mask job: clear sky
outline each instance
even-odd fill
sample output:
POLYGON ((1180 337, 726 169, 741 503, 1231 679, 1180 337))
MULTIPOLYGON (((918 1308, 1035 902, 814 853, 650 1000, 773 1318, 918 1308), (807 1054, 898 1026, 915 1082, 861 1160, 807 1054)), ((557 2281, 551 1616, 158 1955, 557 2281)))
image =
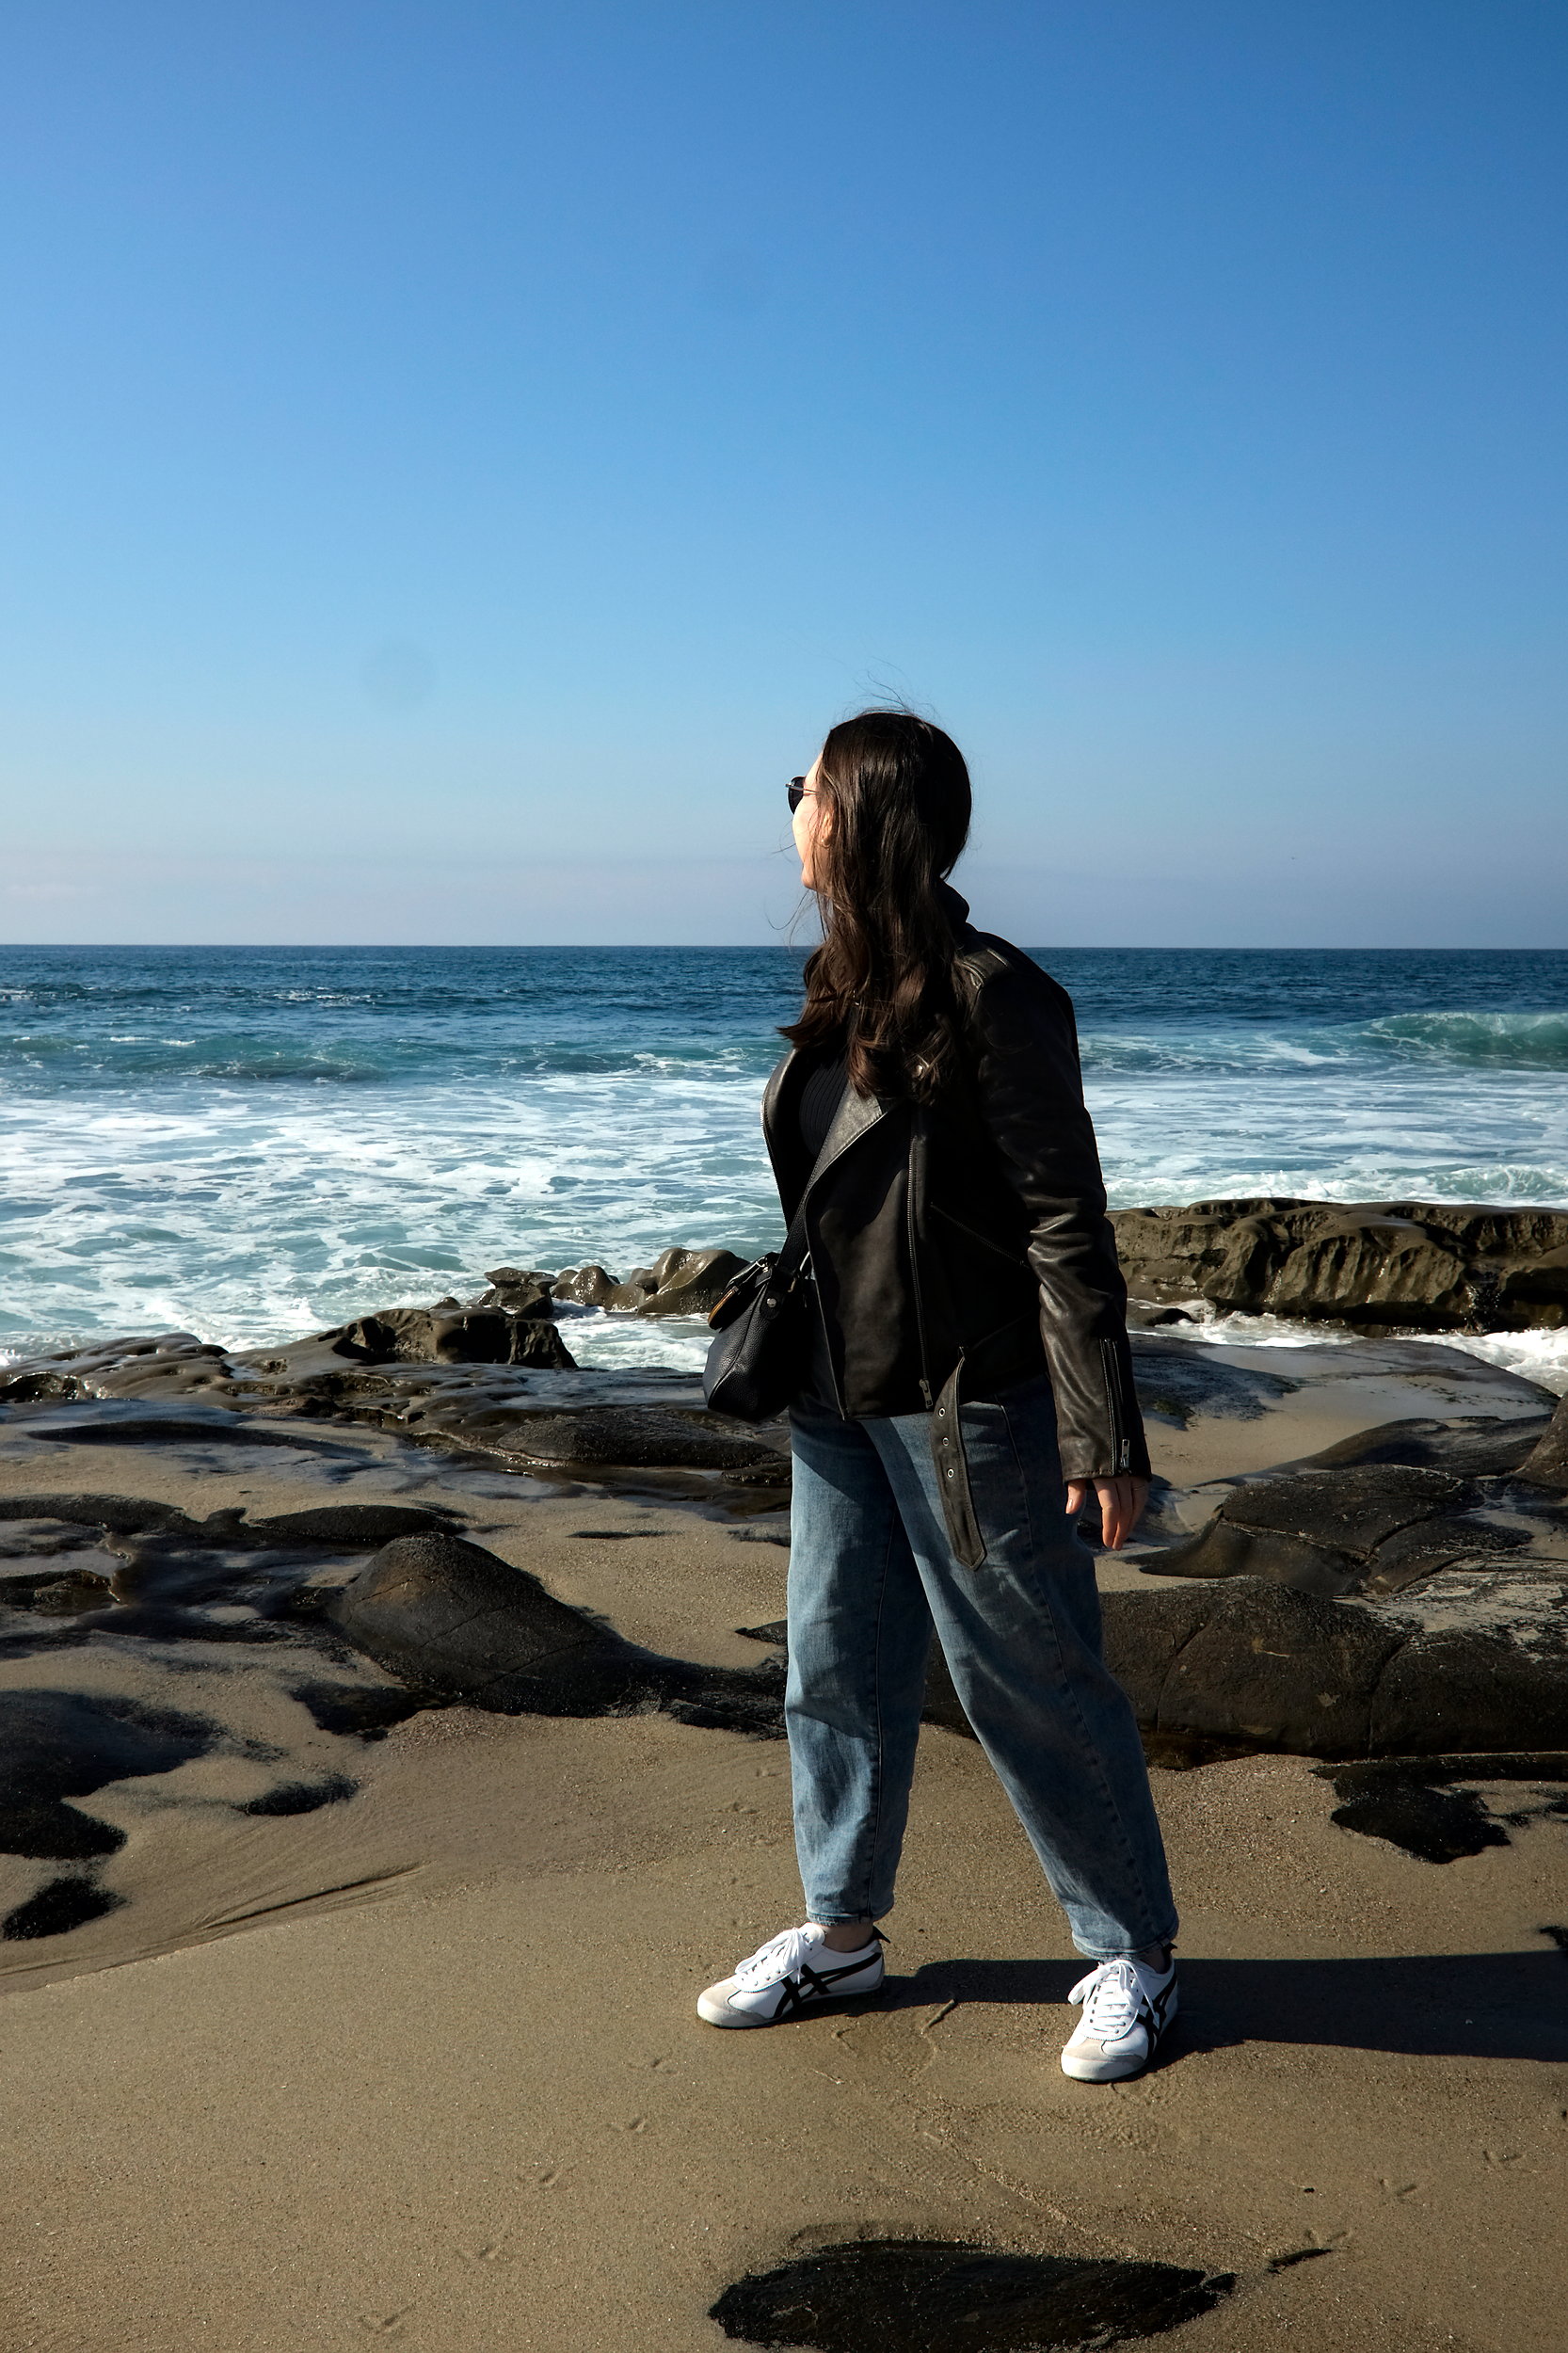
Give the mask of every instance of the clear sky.
POLYGON ((15 0, 0 23, 0 680, 5 788, 0 936, 22 941, 740 941, 765 938, 793 903, 783 789, 837 715, 891 691, 942 719, 969 753, 982 797, 965 883, 980 918, 1034 944, 1568 945, 1568 665, 1564 665, 1568 15, 1560 0, 926 0, 471 5, 471 0, 15 0))

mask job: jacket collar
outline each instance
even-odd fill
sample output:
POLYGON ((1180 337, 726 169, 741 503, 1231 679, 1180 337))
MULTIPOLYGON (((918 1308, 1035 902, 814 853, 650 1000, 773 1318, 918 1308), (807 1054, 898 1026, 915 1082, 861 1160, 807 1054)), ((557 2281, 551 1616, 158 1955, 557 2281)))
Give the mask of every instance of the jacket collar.
POLYGON ((808 1190, 821 1174, 867 1130, 888 1116, 893 1105, 878 1097, 864 1097, 849 1087, 838 1110, 808 1182, 808 1190))
MULTIPOLYGON (((859 1096, 853 1089, 847 1091, 814 1166, 804 1178, 803 1193, 839 1157, 896 1107, 888 1100, 859 1096)), ((786 1176, 791 1161, 790 1140, 783 1128, 787 1095, 798 1071, 799 1050, 792 1048, 776 1066, 765 1088, 761 1113, 764 1137, 782 1193, 786 1191, 786 1176)), ((971 932, 968 903, 945 881, 937 886, 937 896, 960 945, 971 932)))
POLYGON ((880 1097, 864 1097, 848 1088, 814 1164, 807 1168, 791 1127, 793 1111, 794 1082, 802 1066, 799 1049, 792 1048, 773 1071, 764 1093, 762 1113, 764 1138, 787 1213, 792 1215, 800 1198, 828 1167, 872 1128, 888 1117, 895 1106, 880 1097))

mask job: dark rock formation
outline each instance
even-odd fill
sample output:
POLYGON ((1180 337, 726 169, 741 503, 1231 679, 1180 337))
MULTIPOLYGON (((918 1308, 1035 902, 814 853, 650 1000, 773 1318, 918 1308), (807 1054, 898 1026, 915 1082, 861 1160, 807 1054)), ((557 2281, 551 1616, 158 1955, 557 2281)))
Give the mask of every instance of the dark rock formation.
POLYGON ((1324 1598, 1251 1577, 1183 1586, 1161 1593, 1111 1593, 1102 1597, 1107 1660, 1126 1689, 1144 1731, 1181 1741, 1235 1743, 1333 1758, 1560 1748, 1568 1741, 1568 1590, 1550 1577, 1511 1598, 1458 1575, 1437 1578, 1428 1613, 1324 1598))
POLYGON ((461 1696, 499 1709, 593 1715, 634 1699, 640 1688, 636 1652, 606 1628, 552 1596, 536 1577, 462 1538, 445 1535, 403 1538, 384 1547, 329 1604, 330 1621, 358 1646, 409 1683, 446 1697, 461 1696))
POLYGON ((552 1294, 555 1299, 573 1305, 601 1308, 606 1308, 619 1289, 616 1278, 596 1262, 587 1262, 581 1267, 564 1270, 552 1284, 552 1294))
POLYGON ((1150 1575, 1208 1578, 1265 1577, 1301 1592, 1331 1596, 1396 1593, 1460 1561, 1518 1549, 1529 1542, 1529 1529, 1487 1517, 1484 1487, 1436 1469, 1384 1464, 1315 1470, 1238 1485, 1197 1536, 1142 1562, 1150 1575))
POLYGON ((500 1307, 510 1314, 550 1321, 554 1313, 552 1287, 555 1278, 549 1272, 504 1267, 487 1271, 487 1280, 490 1288, 476 1303, 481 1307, 500 1307))
POLYGON ((1360 1433, 1288 1473, 1238 1481, 1196 1536, 1139 1557, 1146 1576, 1192 1581, 1207 1597, 1117 1593, 1103 1597, 1109 1656, 1148 1731, 1188 1739, 1224 1738, 1328 1756, 1390 1756, 1555 1747, 1568 1740, 1568 1509, 1523 1478, 1546 1421, 1414 1420, 1360 1433))
POLYGON ((812 2348, 812 2353, 856 2353, 872 2345, 891 2353, 1049 2353, 1050 2348, 1105 2347, 1162 2334, 1216 2308, 1236 2287, 1234 2274, 1212 2274, 1162 2263, 1013 2253, 958 2241, 865 2238, 817 2249, 730 2284, 710 2310, 729 2339, 759 2346, 812 2348))
POLYGON ((696 1377, 657 1370, 609 1376, 577 1372, 553 1323, 520 1308, 393 1309, 280 1350, 222 1353, 184 1334, 125 1339, 36 1358, 0 1373, 0 1407, 72 1406, 48 1421, 47 1435, 75 1443, 230 1441, 250 1445, 322 1445, 274 1426, 282 1417, 351 1420, 398 1430, 418 1440, 497 1455, 517 1465, 568 1477, 590 1470, 682 1472, 750 1486, 789 1485, 788 1441, 710 1413, 700 1402, 620 1402, 625 1395, 700 1396, 696 1377))
POLYGON ((565 1271, 552 1286, 555 1298, 616 1312, 630 1312, 647 1316, 707 1315, 720 1299, 744 1262, 725 1249, 694 1250, 677 1247, 664 1252, 649 1268, 634 1269, 620 1284, 595 1263, 565 1271))
POLYGON ((419 1711, 422 1704, 418 1696, 401 1685, 365 1685, 340 1681, 312 1680, 293 1686, 291 1695, 305 1707, 319 1729, 340 1736, 352 1736, 367 1741, 381 1740, 391 1729, 419 1711))
POLYGON ((513 1365, 569 1369, 576 1363, 548 1316, 535 1310, 531 1299, 518 1308, 485 1303, 465 1306, 444 1302, 431 1307, 394 1307, 381 1310, 280 1350, 234 1353, 233 1361, 262 1380, 307 1381, 337 1370, 330 1358, 351 1365, 377 1367, 393 1364, 513 1365))
POLYGON ((776 1737, 782 1733, 781 1676, 772 1665, 748 1673, 704 1668, 641 1650, 597 1620, 553 1598, 537 1578, 463 1539, 421 1535, 390 1544, 330 1601, 330 1620, 356 1646, 417 1689, 499 1712, 584 1716, 663 1709, 688 1722, 776 1737))
POLYGON ((20 1402, 110 1396, 189 1396, 211 1388, 222 1392, 232 1385, 223 1350, 184 1332, 119 1338, 50 1353, 0 1369, 0 1401, 20 1402))
POLYGON ((1159 1305, 1206 1300, 1219 1310, 1437 1331, 1560 1327, 1568 1322, 1568 1211, 1407 1203, 1329 1204, 1283 1198, 1253 1198, 1122 1211, 1114 1216, 1118 1252, 1134 1299, 1159 1305))

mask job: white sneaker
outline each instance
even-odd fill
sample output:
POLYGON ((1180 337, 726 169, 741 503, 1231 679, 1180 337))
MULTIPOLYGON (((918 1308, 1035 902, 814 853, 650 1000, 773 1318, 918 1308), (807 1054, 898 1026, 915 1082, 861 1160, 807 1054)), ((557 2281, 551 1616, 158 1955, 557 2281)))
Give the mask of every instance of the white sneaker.
POLYGON ((1123 1959, 1104 1961, 1076 1984, 1068 1995, 1069 2003, 1083 2005, 1083 2016, 1062 2052, 1061 2064, 1065 2074, 1081 2081, 1105 2082, 1134 2076, 1145 2067, 1177 2006, 1175 1963, 1161 1973, 1141 1962, 1123 1959))
POLYGON ((731 1976, 707 1988, 698 1998, 697 2010, 702 2021, 722 2027, 756 2027, 789 2020, 810 2009, 823 2009, 880 1991, 884 1977, 881 1933, 873 1929, 870 1943, 856 1950, 840 1954, 824 1945, 822 1928, 809 1923, 781 1932, 739 1964, 731 1976))

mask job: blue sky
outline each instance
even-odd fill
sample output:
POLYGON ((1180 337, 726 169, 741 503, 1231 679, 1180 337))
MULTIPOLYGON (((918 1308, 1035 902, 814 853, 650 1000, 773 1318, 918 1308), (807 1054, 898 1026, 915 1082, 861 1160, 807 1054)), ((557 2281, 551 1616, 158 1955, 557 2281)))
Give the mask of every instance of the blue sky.
POLYGON ((900 5, 486 5, 273 0, 264 8, 33 0, 0 33, 0 746, 8 807, 0 935, 14 940, 726 941, 765 938, 794 903, 781 786, 844 711, 892 691, 943 719, 970 754, 982 800, 965 883, 983 920, 1035 944, 1568 945, 1564 282, 1568 17, 1553 0, 900 5))

